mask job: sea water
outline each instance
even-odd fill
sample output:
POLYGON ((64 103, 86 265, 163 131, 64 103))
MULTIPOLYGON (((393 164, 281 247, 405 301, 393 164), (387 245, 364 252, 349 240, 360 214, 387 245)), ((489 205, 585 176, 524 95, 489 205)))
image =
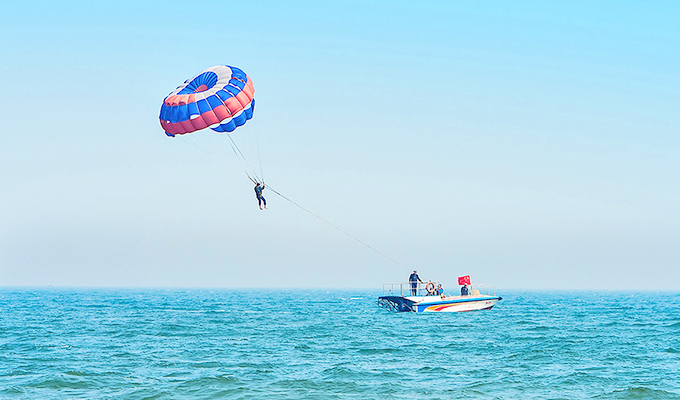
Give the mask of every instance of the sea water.
POLYGON ((290 399, 680 399, 680 293, 641 292, 507 292, 493 310, 462 313, 390 313, 375 306, 379 291, 272 290, 46 289, 0 288, 0 399, 211 399, 216 398, 241 399, 281 398, 290 399))

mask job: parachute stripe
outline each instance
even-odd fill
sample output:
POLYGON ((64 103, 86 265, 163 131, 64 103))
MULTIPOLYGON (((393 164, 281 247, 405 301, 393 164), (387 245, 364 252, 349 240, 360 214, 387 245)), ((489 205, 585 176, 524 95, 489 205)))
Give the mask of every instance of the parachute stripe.
POLYGON ((255 102, 255 100, 251 100, 253 101, 237 115, 232 118, 228 119, 222 121, 219 126, 212 128, 214 131, 221 132, 230 132, 234 130, 238 127, 246 123, 246 121, 252 118, 255 102))

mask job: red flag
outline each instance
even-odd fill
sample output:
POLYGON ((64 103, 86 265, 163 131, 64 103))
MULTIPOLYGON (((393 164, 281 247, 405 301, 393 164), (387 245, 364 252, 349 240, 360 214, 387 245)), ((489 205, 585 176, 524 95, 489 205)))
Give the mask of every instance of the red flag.
POLYGON ((471 284, 470 275, 466 275, 458 278, 458 284, 461 285, 467 284, 469 285, 471 284))

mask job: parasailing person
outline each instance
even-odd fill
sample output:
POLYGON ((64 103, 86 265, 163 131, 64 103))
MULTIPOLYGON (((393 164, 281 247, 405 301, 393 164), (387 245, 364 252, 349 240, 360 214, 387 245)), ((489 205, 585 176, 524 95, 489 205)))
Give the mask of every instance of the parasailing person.
POLYGON ((264 209, 267 209, 266 202, 265 198, 263 197, 262 192, 265 188, 265 186, 264 182, 260 183, 261 182, 256 182, 256 186, 254 188, 258 202, 258 203, 260 210, 262 210, 264 204, 264 209))

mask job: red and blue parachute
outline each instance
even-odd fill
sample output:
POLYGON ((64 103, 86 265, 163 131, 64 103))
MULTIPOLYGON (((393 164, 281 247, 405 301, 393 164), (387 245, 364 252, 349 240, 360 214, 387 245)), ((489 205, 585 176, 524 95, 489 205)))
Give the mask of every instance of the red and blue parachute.
POLYGON ((253 182, 264 182, 256 130, 246 128, 245 134, 237 138, 230 134, 213 134, 205 128, 209 128, 219 133, 230 133, 252 118, 255 104, 253 83, 249 76, 239 68, 223 65, 218 65, 207 69, 185 82, 165 97, 160 110, 159 121, 167 136, 174 137, 178 135, 185 137, 182 141, 217 159, 221 159, 230 167, 239 170, 253 182), (229 157, 229 147, 236 157, 229 157), (255 168, 259 163, 259 170, 255 168))
POLYGON ((181 135, 204 129, 208 127, 218 132, 231 132, 252 118, 255 103, 254 98, 254 89, 251 79, 240 69, 224 65, 219 65, 207 69, 187 81, 172 92, 164 99, 160 112, 160 123, 168 136, 181 135))

